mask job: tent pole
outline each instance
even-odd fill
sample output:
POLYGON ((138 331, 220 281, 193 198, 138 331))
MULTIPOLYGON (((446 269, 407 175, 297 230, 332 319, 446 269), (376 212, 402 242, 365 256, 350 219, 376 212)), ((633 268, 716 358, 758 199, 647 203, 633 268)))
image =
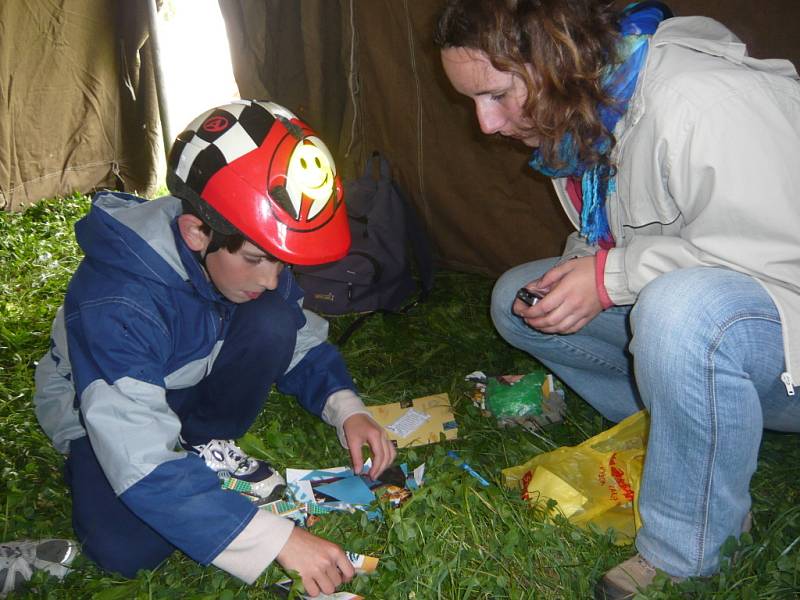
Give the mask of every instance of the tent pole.
POLYGON ((157 10, 156 0, 147 0, 149 23, 149 42, 151 50, 151 55, 154 67, 154 74, 156 89, 156 93, 164 147, 165 157, 168 157, 170 148, 172 143, 172 138, 166 101, 166 92, 165 92, 157 24, 157 10))

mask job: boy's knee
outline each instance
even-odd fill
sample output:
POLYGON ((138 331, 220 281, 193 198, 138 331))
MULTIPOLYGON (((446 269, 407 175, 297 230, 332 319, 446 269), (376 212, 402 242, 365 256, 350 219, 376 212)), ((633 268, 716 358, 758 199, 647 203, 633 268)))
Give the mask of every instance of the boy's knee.
POLYGON ((98 537, 98 539, 82 541, 82 550, 86 555, 103 569, 109 572, 117 573, 127 578, 135 578, 139 570, 153 570, 170 556, 175 549, 163 540, 115 540, 108 537, 104 538, 98 537))
POLYGON ((239 306, 236 310, 243 314, 237 314, 237 319, 241 319, 240 334, 268 347, 275 348, 294 347, 299 326, 298 321, 302 314, 301 310, 282 299, 276 294, 271 294, 239 306))

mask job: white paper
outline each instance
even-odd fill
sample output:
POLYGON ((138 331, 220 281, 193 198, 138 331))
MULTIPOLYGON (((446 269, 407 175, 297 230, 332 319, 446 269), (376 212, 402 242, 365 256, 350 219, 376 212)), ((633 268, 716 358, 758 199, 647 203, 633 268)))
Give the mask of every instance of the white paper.
POLYGON ((429 414, 420 412, 411 407, 402 416, 385 428, 401 438, 406 437, 415 431, 431 418, 429 414))

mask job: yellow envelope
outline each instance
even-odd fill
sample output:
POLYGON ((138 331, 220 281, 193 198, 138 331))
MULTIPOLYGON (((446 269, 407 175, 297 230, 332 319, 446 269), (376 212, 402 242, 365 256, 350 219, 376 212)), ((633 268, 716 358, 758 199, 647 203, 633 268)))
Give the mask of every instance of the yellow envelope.
POLYGON ((398 448, 436 443, 440 440, 440 434, 444 434, 447 440, 457 439, 458 433, 457 424, 453 415, 448 395, 443 393, 415 399, 409 402, 370 406, 366 407, 376 421, 386 429, 389 436, 398 448))

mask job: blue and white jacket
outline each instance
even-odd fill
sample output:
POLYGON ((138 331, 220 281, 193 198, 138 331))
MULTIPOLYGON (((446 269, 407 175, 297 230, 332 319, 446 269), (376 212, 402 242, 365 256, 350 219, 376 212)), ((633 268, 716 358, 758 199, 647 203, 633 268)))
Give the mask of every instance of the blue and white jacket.
MULTIPOLYGON (((89 214, 75 225, 76 237, 86 256, 70 282, 65 300, 54 321, 50 349, 37 366, 34 402, 39 422, 58 450, 67 454, 70 441, 88 435, 96 455, 115 493, 134 513, 165 538, 201 564, 213 563, 248 582, 253 582, 286 543, 293 526, 291 522, 255 508, 244 496, 221 489, 217 478, 202 459, 179 449, 180 420, 166 402, 167 390, 193 386, 205 377, 224 343, 227 322, 219 314, 237 309, 216 291, 176 228, 176 218, 181 212, 180 200, 170 196, 148 201, 123 193, 104 193, 96 196, 89 214)), ((327 321, 300 308, 301 293, 287 269, 281 275, 277 291, 291 302, 298 302, 298 335, 293 357, 286 373, 277 382, 279 389, 294 394, 306 409, 336 427, 343 445, 342 423, 351 415, 365 411, 338 352, 327 341, 327 321)))

